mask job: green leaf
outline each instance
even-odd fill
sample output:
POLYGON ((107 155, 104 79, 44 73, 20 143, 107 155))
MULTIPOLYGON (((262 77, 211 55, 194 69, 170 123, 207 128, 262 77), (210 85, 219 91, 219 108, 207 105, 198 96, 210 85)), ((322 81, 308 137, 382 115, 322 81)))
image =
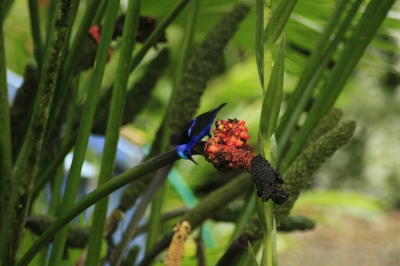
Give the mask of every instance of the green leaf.
POLYGON ((308 136, 317 124, 323 115, 331 109, 343 88, 356 66, 368 45, 371 41, 387 14, 393 4, 394 0, 388 0, 382 1, 378 0, 374 0, 369 3, 357 25, 352 32, 350 37, 344 47, 342 52, 326 82, 322 86, 321 91, 308 115, 307 119, 281 165, 281 169, 285 170, 294 160, 301 150, 308 136))
POLYGON ((278 50, 275 62, 272 72, 271 78, 265 95, 262 108, 260 120, 260 129, 264 140, 266 140, 269 144, 269 139, 272 135, 275 130, 279 114, 282 99, 283 91, 284 65, 284 47, 285 43, 283 34, 278 50))
POLYGON ((278 142, 278 155, 282 154, 297 124, 298 118, 305 108, 313 92, 321 78, 323 73, 331 59, 332 55, 337 49, 338 44, 342 42, 344 35, 356 13, 362 0, 358 0, 352 4, 351 8, 346 15, 346 17, 340 25, 340 29, 335 34, 335 40, 329 41, 332 35, 344 13, 348 4, 348 1, 342 0, 337 5, 325 27, 306 64, 295 89, 288 102, 286 110, 276 131, 278 142))
POLYGON ((264 61, 264 53, 263 42, 264 20, 264 7, 263 0, 256 0, 256 5, 255 10, 256 14, 255 19, 255 52, 257 68, 259 76, 261 86, 263 87, 264 61))
POLYGON ((248 242, 248 264, 246 265, 253 266, 258 266, 258 264, 252 247, 250 242, 248 242))
POLYGON ((285 26, 297 2, 297 0, 283 0, 278 6, 276 10, 274 12, 264 32, 264 43, 270 46, 272 46, 277 40, 282 33, 285 26))

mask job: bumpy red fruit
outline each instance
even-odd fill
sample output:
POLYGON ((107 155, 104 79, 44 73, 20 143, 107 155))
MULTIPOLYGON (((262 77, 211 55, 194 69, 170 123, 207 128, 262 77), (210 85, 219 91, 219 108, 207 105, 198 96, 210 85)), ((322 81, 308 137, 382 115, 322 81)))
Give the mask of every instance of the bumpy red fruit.
POLYGON ((254 154, 250 149, 247 141, 250 137, 244 120, 231 119, 225 120, 218 119, 215 123, 216 128, 213 130, 214 136, 207 141, 204 147, 204 156, 206 160, 212 163, 215 168, 219 171, 226 173, 239 168, 243 169, 250 173, 253 181, 256 187, 258 197, 262 198, 263 201, 267 201, 271 198, 275 203, 282 204, 288 199, 289 194, 282 188, 283 180, 278 172, 272 168, 267 160, 259 155, 254 154))

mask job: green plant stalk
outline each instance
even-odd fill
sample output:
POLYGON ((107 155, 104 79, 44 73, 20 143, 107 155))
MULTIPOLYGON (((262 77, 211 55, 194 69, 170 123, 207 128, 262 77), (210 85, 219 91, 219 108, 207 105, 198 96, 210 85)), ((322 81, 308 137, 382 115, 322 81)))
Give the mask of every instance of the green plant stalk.
POLYGON ((93 24, 101 24, 101 23, 103 19, 104 15, 107 5, 108 0, 100 0, 100 4, 99 1, 96 1, 98 6, 97 10, 93 19, 93 24))
MULTIPOLYGON (((4 42, 3 36, 4 36, 1 26, 0 31, 0 111, 0 172, 0 218, 0 230, 2 227, 3 219, 10 196, 10 193, 12 170, 11 139, 10 126, 9 103, 8 100, 8 88, 7 84, 4 42)), ((1 16, 0 20, 2 20, 1 16)))
MULTIPOLYGON (((261 155, 270 160, 271 156, 271 137, 275 130, 278 119, 283 93, 284 65, 284 54, 285 38, 283 32, 283 27, 281 27, 281 32, 278 33, 283 35, 282 36, 279 46, 278 51, 270 77, 268 85, 264 84, 267 87, 265 91, 260 120, 259 148, 261 155)), ((262 223, 263 235, 263 250, 262 262, 270 266, 277 265, 276 248, 276 241, 274 238, 274 232, 276 232, 273 207, 272 201, 262 203, 260 199, 257 198, 256 209, 262 223)), ((268 37, 267 39, 264 39, 264 48, 267 47, 269 52, 271 52, 272 42, 271 44, 272 38, 268 37)), ((275 21, 271 18, 269 25, 275 21)), ((276 17, 275 12, 272 17, 276 17)), ((264 33, 268 33, 267 29, 264 33)), ((281 4, 286 2, 281 2, 281 4)))
MULTIPOLYGON (((173 8, 166 16, 158 25, 157 27, 152 33, 146 40, 138 52, 134 54, 133 58, 132 58, 130 66, 130 70, 133 71, 139 64, 146 54, 148 50, 154 46, 165 31, 167 27, 180 13, 186 5, 190 0, 182 0, 173 7, 173 8)), ((101 103, 105 103, 109 100, 105 97, 108 97, 106 92, 99 101, 101 103)))
MULTIPOLYGON (((272 253, 273 247, 277 243, 272 242, 272 238, 270 234, 272 228, 274 224, 273 222, 274 218, 273 213, 273 205, 268 204, 271 202, 263 202, 254 192, 255 200, 256 212, 259 219, 260 227, 262 231, 263 237, 263 251, 261 261, 261 265, 265 265, 269 266, 273 265, 273 259, 272 253)), ((267 146, 263 144, 263 139, 261 131, 259 131, 258 138, 258 149, 263 157, 265 157, 265 154, 270 154, 270 149, 269 151, 270 145, 268 144, 267 146)), ((264 118, 268 121, 271 117, 269 115, 264 118)), ((261 120, 263 117, 261 114, 261 120)))
POLYGON ((143 44, 140 50, 136 53, 132 59, 130 66, 131 71, 135 69, 137 67, 144 57, 149 49, 155 44, 162 35, 167 27, 180 13, 190 0, 182 0, 177 3, 161 22, 159 23, 157 27, 147 39, 143 44))
MULTIPOLYGON (((166 112, 168 114, 172 102, 175 97, 176 92, 179 86, 185 68, 187 64, 190 53, 190 49, 192 46, 198 14, 200 4, 200 0, 193 0, 188 11, 188 16, 184 36, 179 51, 176 67, 174 67, 173 83, 174 85, 170 103, 166 112)), ((159 238, 160 232, 161 207, 164 200, 165 184, 159 192, 152 203, 149 222, 149 227, 146 245, 146 253, 152 248, 159 238)), ((163 133, 163 143, 161 148, 161 152, 166 150, 170 141, 170 137, 171 133, 167 122, 163 123, 164 128, 163 133)), ((164 119, 169 120, 168 115, 164 119)))
MULTIPOLYGON (((0 123, 3 127, 0 127, 0 217, 4 217, 8 201, 10 196, 9 189, 11 185, 12 167, 11 135, 10 116, 8 97, 8 89, 7 80, 6 63, 4 41, 3 23, 5 11, 4 10, 6 2, 5 0, 1 0, 0 5, 0 111, 0 123)), ((0 238, 1 236, 1 231, 3 220, 0 218, 0 238)))
POLYGON ((180 130, 184 125, 186 121, 190 121, 200 105, 200 98, 207 86, 207 82, 217 73, 217 63, 218 59, 222 54, 224 49, 237 30, 241 21, 245 18, 251 7, 248 3, 238 2, 233 6, 231 11, 223 15, 207 34, 199 46, 195 49, 188 65, 187 70, 182 77, 181 83, 174 96, 173 101, 169 110, 169 123, 173 136, 179 135, 180 130))
POLYGON ((349 77, 355 68, 366 48, 372 39, 381 24, 385 18, 387 13, 395 0, 386 0, 382 1, 376 0, 372 0, 368 5, 359 22, 340 56, 327 80, 324 84, 308 116, 306 121, 300 130, 297 137, 288 152, 281 166, 281 170, 284 172, 297 156, 312 129, 316 126, 321 117, 331 109, 349 77))
MULTIPOLYGON (((259 37, 262 37, 263 51, 263 76, 262 81, 263 81, 262 85, 261 83, 264 94, 265 95, 267 89, 266 87, 271 77, 272 65, 272 44, 269 44, 269 38, 266 42, 265 34, 265 30, 264 33, 259 37)), ((272 16, 272 0, 264 0, 263 17, 263 27, 269 24, 272 16)))
MULTIPOLYGON (((161 74, 160 73, 166 66, 168 61, 169 55, 168 49, 162 49, 155 59, 150 63, 142 79, 133 86, 131 90, 126 93, 126 103, 123 118, 123 123, 128 123, 130 119, 141 110, 145 105, 150 96, 151 90, 155 85, 156 81, 161 74), (148 86, 149 90, 143 93, 142 88, 144 86, 148 86), (129 103, 129 99, 133 99, 136 100, 136 105, 129 103)), ((65 146, 63 146, 56 156, 44 169, 43 164, 40 170, 34 187, 33 196, 31 197, 35 198, 47 182, 52 179, 52 174, 55 168, 62 163, 65 156, 72 148, 75 143, 77 135, 75 130, 68 139, 65 146)), ((91 132, 102 132, 102 135, 106 133, 107 120, 110 107, 110 101, 112 94, 112 88, 108 88, 106 93, 103 94, 99 101, 98 106, 96 109, 96 118, 92 127, 91 132)), ((79 79, 75 79, 77 82, 79 79)), ((76 89, 79 86, 75 86, 76 89)))
POLYGON ((267 226, 266 227, 266 233, 263 234, 263 240, 264 246, 266 242, 268 247, 264 247, 264 252, 267 252, 266 256, 266 260, 267 264, 265 265, 271 265, 276 266, 278 263, 277 259, 276 236, 276 227, 274 213, 274 205, 272 201, 271 200, 267 202, 263 202, 265 218, 267 226))
MULTIPOLYGON (((51 196, 52 195, 48 213, 54 217, 58 216, 60 212, 60 206, 62 198, 62 188, 64 173, 64 169, 63 164, 59 164, 58 168, 54 170, 51 170, 51 173, 56 173, 54 179, 50 183, 52 186, 51 196)), ((65 148, 68 144, 68 140, 70 139, 73 128, 75 115, 75 107, 77 92, 76 94, 76 90, 73 95, 73 99, 71 100, 71 104, 68 112, 65 130, 61 145, 61 150, 65 148)), ((51 249, 51 245, 47 245, 47 250, 43 249, 41 252, 48 255, 51 249)), ((45 265, 48 259, 47 256, 42 256, 42 260, 40 264, 45 265)), ((36 196, 35 195, 35 186, 32 195, 32 201, 34 201, 36 196)), ((79 88, 78 84, 74 84, 74 88, 79 88)), ((74 83, 78 83, 77 81, 74 83)), ((38 180, 38 176, 36 179, 38 180)))
POLYGON ((61 230, 64 226, 86 209, 111 193, 137 179, 177 160, 180 159, 175 150, 171 150, 138 165, 112 179, 99 187, 76 203, 75 205, 59 217, 34 243, 17 264, 17 266, 28 265, 31 260, 47 242, 51 240, 55 234, 61 230))
POLYGON ((188 16, 186 25, 186 29, 184 33, 183 39, 180 46, 178 57, 176 64, 173 69, 174 69, 173 82, 174 82, 172 100, 174 97, 175 93, 179 86, 184 72, 186 68, 191 51, 190 48, 192 47, 194 38, 200 4, 200 0, 193 0, 192 4, 191 4, 188 16))
POLYGON ((230 244, 242 233, 244 225, 247 223, 254 213, 255 211, 255 192, 253 188, 252 193, 250 193, 246 198, 245 203, 241 212, 239 216, 235 222, 235 228, 230 238, 229 244, 230 244))
POLYGON ((336 49, 338 44, 343 40, 344 34, 354 16, 363 0, 358 0, 354 2, 344 21, 340 25, 341 29, 339 29, 335 35, 335 39, 332 43, 330 40, 334 30, 340 22, 343 13, 345 12, 348 1, 346 0, 341 0, 337 5, 323 31, 307 63, 295 89, 288 103, 287 108, 281 119, 280 123, 276 131, 276 135, 278 139, 278 156, 281 155, 290 138, 295 127, 299 116, 304 109, 311 95, 313 90, 316 86, 318 81, 321 77, 333 53, 336 49))
POLYGON ((88 4, 88 6, 85 11, 83 18, 80 23, 70 50, 65 60, 62 71, 58 78, 57 85, 58 85, 56 94, 51 107, 51 111, 48 124, 46 128, 46 132, 44 144, 45 142, 46 144, 50 136, 53 128, 61 108, 62 104, 61 104, 64 98, 71 81, 71 77, 73 77, 73 73, 79 61, 80 56, 84 47, 83 43, 84 44, 88 36, 89 30, 95 13, 99 5, 97 0, 91 0, 88 4))
MULTIPOLYGON (((158 179, 164 184, 158 187, 154 187, 153 190, 158 190, 158 192, 151 204, 150 214, 149 219, 149 227, 146 244, 146 252, 148 252, 154 245, 157 241, 159 237, 160 233, 160 227, 162 204, 164 200, 164 196, 166 188, 165 181, 170 170, 172 166, 164 171, 159 171, 152 180, 158 179), (159 176, 162 172, 165 176, 159 176)), ((159 148, 160 153, 165 152, 168 148, 170 141, 170 131, 167 123, 164 122, 169 117, 166 115, 162 124, 161 127, 163 127, 162 134, 161 144, 159 148)), ((154 182, 153 180, 148 188, 150 188, 154 182)))
MULTIPOLYGON (((230 202, 253 187, 254 184, 248 174, 242 174, 225 185, 224 186, 213 191, 191 210, 181 219, 182 221, 187 220, 191 226, 192 230, 200 226, 203 222, 217 214, 223 208, 230 202)), ((153 250, 148 254, 151 256, 146 256, 143 260, 140 265, 147 265, 150 261, 154 254, 153 250)), ((163 240, 171 240, 173 235, 172 233, 168 233, 163 240)))
POLYGON ((276 266, 277 264, 276 236, 276 226, 274 214, 274 205, 271 200, 267 202, 262 202, 260 198, 256 198, 257 213, 262 226, 263 236, 263 249, 262 260, 261 265, 276 266))
POLYGON ((258 264, 251 244, 249 240, 248 243, 248 263, 244 264, 246 265, 253 266, 258 266, 258 264))
POLYGON ((153 198, 155 199, 151 202, 149 220, 149 224, 148 233, 146 241, 146 252, 147 252, 153 248, 153 247, 158 240, 160 235, 161 221, 161 213, 164 200, 164 198, 166 187, 165 180, 166 179, 162 180, 163 184, 159 189, 157 195, 153 198))
POLYGON ((34 53, 36 61, 38 68, 38 72, 40 76, 40 74, 42 69, 41 69, 43 65, 43 47, 40 29, 40 18, 39 14, 37 1, 33 0, 29 0, 29 8, 30 20, 32 35, 34 47, 34 53))
POLYGON ((285 53, 284 55, 285 38, 283 34, 281 41, 279 45, 278 51, 272 72, 269 84, 267 86, 266 92, 264 96, 260 119, 260 130, 263 140, 265 153, 265 154, 269 155, 267 159, 270 159, 270 139, 273 134, 275 130, 279 115, 283 94, 284 65, 284 61, 285 53))
MULTIPOLYGON (((54 126, 56 126, 58 133, 61 131, 61 123, 64 123, 64 121, 60 122, 60 112, 63 112, 62 108, 68 108, 68 104, 65 100, 66 95, 64 93, 62 98, 60 95, 60 87, 66 86, 69 87, 70 85, 70 81, 74 79, 70 78, 67 82, 60 84, 60 77, 65 66, 64 63, 58 71, 54 96, 51 107, 48 121, 43 142, 43 147, 48 147, 48 143, 51 138, 54 138, 55 130, 54 126), (57 102, 57 110, 54 110, 55 103, 57 98, 61 98, 61 101, 57 102)), ((80 0, 72 0, 71 9, 69 13, 68 22, 69 25, 73 25, 75 20, 79 5, 80 0)), ((69 45, 71 36, 72 26, 66 30, 66 36, 62 52, 63 56, 61 60, 64 62, 68 55, 69 45)), ((48 163, 43 161, 41 162, 41 166, 48 163)))
MULTIPOLYGON (((139 16, 141 0, 131 0, 128 4, 125 21, 125 25, 130 25, 123 28, 121 51, 117 69, 117 73, 112 96, 110 110, 107 122, 106 139, 105 141, 100 173, 98 183, 99 186, 107 182, 112 178, 115 165, 116 154, 119 137, 119 132, 125 107, 125 98, 127 85, 130 72, 128 67, 135 42, 139 16)), ((93 215, 93 222, 90 230, 90 234, 86 265, 91 266, 98 265, 100 260, 101 246, 102 242, 108 203, 108 197, 107 197, 96 203, 93 215)))
POLYGON ((264 69, 264 49, 263 44, 264 22, 264 1, 262 0, 256 0, 255 11, 255 51, 257 70, 258 70, 259 78, 262 90, 264 91, 264 85, 263 87, 264 81, 263 82, 264 69))
POLYGON ((352 135, 353 135, 356 128, 356 122, 349 120, 337 125, 327 133, 323 135, 313 142, 305 149, 297 157, 284 174, 283 177, 285 181, 283 185, 284 189, 290 193, 290 197, 286 203, 282 205, 275 204, 275 215, 278 226, 288 215, 294 204, 302 190, 306 188, 312 180, 314 172, 339 148, 348 142, 352 135))
POLYGON ((43 70, 40 80, 35 104, 32 115, 32 119, 28 133, 23 146, 23 150, 18 157, 12 179, 14 183, 12 194, 7 209, 1 233, 2 240, 0 244, 0 261, 6 265, 13 265, 19 248, 26 216, 29 207, 32 189, 40 157, 40 151, 44 135, 44 128, 46 125, 49 113, 50 105, 53 95, 57 72, 62 54, 62 47, 65 40, 65 35, 68 25, 68 14, 70 7, 70 0, 57 1, 57 12, 54 17, 53 24, 50 35, 52 36, 46 51, 43 70))
POLYGON ((282 0, 279 4, 274 12, 270 18, 264 31, 263 37, 264 39, 264 44, 270 47, 277 41, 279 37, 282 33, 285 26, 298 0, 282 0))
POLYGON ((213 216, 217 212, 238 196, 245 192, 249 189, 253 187, 253 183, 250 178, 248 174, 244 174, 234 179, 224 186, 212 192, 182 218, 182 220, 186 220, 191 224, 192 230, 196 228, 202 224, 205 220, 213 216))
POLYGON ((2 0, 1 2, 2 7, 1 7, 3 15, 3 19, 7 16, 8 12, 9 11, 11 6, 13 2, 13 0, 2 0))
POLYGON ((35 182, 32 194, 32 200, 34 200, 39 194, 41 190, 45 185, 51 178, 53 174, 53 173, 59 166, 63 164, 65 156, 70 152, 76 141, 77 135, 77 133, 73 133, 69 138, 66 138, 66 140, 60 151, 58 153, 56 157, 50 163, 45 169, 39 169, 39 173, 37 176, 37 181, 35 182))
MULTIPOLYGON (((79 127, 75 150, 67 183, 61 207, 62 210, 68 210, 73 206, 77 190, 79 184, 82 166, 85 158, 85 154, 91 129, 93 122, 105 67, 107 61, 109 48, 119 7, 118 3, 110 1, 106 13, 106 19, 103 27, 99 45, 97 50, 94 69, 92 74, 85 106, 82 117, 82 121, 79 127)), ((65 246, 68 230, 68 226, 65 226, 54 238, 53 246, 49 261, 49 265, 60 265, 65 246)))
POLYGON ((57 1, 50 1, 48 9, 46 13, 47 17, 46 18, 46 23, 45 32, 43 33, 47 34, 43 37, 45 38, 44 45, 44 49, 47 49, 47 47, 51 30, 52 26, 52 22, 57 9, 57 1))
MULTIPOLYGON (((58 173, 56 177, 52 181, 52 196, 50 205, 49 210, 49 214, 54 215, 56 218, 59 214, 60 206, 62 199, 62 187, 64 171, 62 170, 64 169, 63 164, 59 164, 58 169, 57 168, 58 173)), ((61 150, 64 150, 68 145, 70 138, 72 137, 75 118, 75 113, 76 101, 78 93, 77 91, 79 86, 78 87, 78 82, 76 79, 74 86, 75 90, 73 93, 70 107, 68 110, 68 112, 64 134, 64 135, 61 141, 61 150)), ((35 186, 33 194, 35 193, 35 186)), ((51 172, 55 172, 52 169, 51 172)), ((39 175, 36 179, 38 180, 39 175)), ((32 198, 35 199, 33 195, 32 198)), ((57 154, 60 155, 60 153, 57 154)), ((47 167, 50 168, 52 167, 47 167)))
MULTIPOLYGON (((122 261, 128 247, 132 239, 138 228, 139 223, 142 219, 148 206, 154 198, 159 190, 164 184, 167 177, 168 173, 172 167, 172 164, 170 164, 158 170, 154 178, 151 183, 148 187, 143 195, 141 200, 137 207, 128 227, 123 236, 121 241, 115 249, 113 254, 112 265, 120 265, 122 261)), ((159 218, 161 220, 161 214, 159 218)), ((160 220, 157 221, 160 223, 160 220)))

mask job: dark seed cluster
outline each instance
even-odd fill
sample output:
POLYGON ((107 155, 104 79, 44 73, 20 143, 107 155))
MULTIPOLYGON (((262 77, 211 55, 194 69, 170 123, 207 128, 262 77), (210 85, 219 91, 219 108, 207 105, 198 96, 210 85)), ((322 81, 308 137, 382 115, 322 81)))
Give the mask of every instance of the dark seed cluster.
POLYGON ((267 160, 260 155, 256 155, 251 160, 251 166, 250 171, 251 177, 256 187, 257 192, 257 196, 263 198, 261 199, 265 202, 271 199, 276 203, 280 205, 287 201, 289 194, 281 187, 284 182, 280 174, 276 170, 272 168, 267 160))

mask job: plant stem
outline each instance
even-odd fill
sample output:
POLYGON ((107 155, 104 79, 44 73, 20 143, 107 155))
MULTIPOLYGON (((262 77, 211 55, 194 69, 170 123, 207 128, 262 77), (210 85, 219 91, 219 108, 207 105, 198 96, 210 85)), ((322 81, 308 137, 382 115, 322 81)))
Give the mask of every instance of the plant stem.
MULTIPOLYGON (((125 26, 123 30, 121 50, 120 56, 117 69, 117 73, 112 96, 110 110, 107 122, 106 137, 102 159, 101 167, 98 184, 100 186, 108 181, 112 178, 115 165, 116 154, 119 137, 119 131, 125 107, 125 98, 127 85, 130 72, 128 67, 135 43, 141 0, 131 0, 128 4, 125 21, 125 26)), ((96 203, 93 215, 93 222, 90 231, 89 244, 86 265, 91 266, 99 265, 101 246, 102 242, 108 203, 108 197, 107 197, 96 203)))
POLYGON ((27 212, 29 207, 33 184, 38 166, 44 134, 44 129, 47 123, 49 113, 50 105, 53 95, 56 77, 62 55, 61 51, 64 43, 68 25, 68 16, 71 2, 68 0, 61 0, 57 2, 57 12, 53 20, 53 25, 50 33, 51 37, 46 52, 43 69, 40 80, 35 104, 32 115, 32 119, 27 136, 15 166, 15 170, 12 177, 14 184, 10 200, 7 209, 1 233, 2 240, 0 244, 0 260, 6 265, 14 265, 15 261, 21 239, 27 212))
POLYGON ((190 0, 180 0, 172 9, 166 16, 158 25, 157 27, 147 39, 143 44, 140 50, 136 53, 132 59, 130 66, 131 71, 132 70, 136 68, 142 60, 143 58, 146 54, 149 49, 157 42, 160 37, 164 32, 166 28, 180 13, 190 0))
MULTIPOLYGON (((4 45, 3 32, 0 24, 0 92, 0 153, 0 217, 5 217, 6 208, 10 197, 10 193, 12 170, 11 141, 9 108, 8 95, 7 77, 5 58, 5 52, 4 45)), ((3 221, 4 220, 0 219, 0 228, 1 230, 3 221)), ((0 17, 1 22, 3 17, 0 17)))
POLYGON ((278 141, 278 156, 281 155, 288 142, 297 123, 298 118, 306 105, 317 83, 326 67, 326 64, 322 63, 323 60, 329 63, 332 53, 336 50, 337 44, 341 43, 345 32, 349 25, 359 6, 364 0, 358 0, 352 4, 352 11, 349 12, 345 21, 340 26, 344 28, 341 32, 340 29, 335 35, 335 39, 336 45, 330 41, 333 32, 339 23, 342 16, 345 11, 348 4, 348 0, 341 0, 337 4, 316 45, 302 73, 294 91, 290 99, 287 104, 287 108, 281 119, 280 123, 276 130, 276 134, 278 141), (334 48, 327 52, 327 46, 334 48))
MULTIPOLYGON (((109 1, 108 8, 106 14, 106 18, 104 26, 102 30, 100 41, 96 55, 95 64, 91 78, 88 92, 80 126, 78 132, 78 136, 75 148, 74 156, 72 162, 64 195, 64 198, 61 205, 61 209, 66 210, 70 209, 73 206, 78 186, 80 181, 81 171, 84 160, 89 137, 94 118, 95 113, 105 67, 108 57, 109 48, 119 7, 119 2, 109 1)), ((65 226, 54 238, 53 246, 49 261, 49 265, 60 265, 65 246, 68 230, 68 226, 65 226)))
POLYGON ((47 143, 61 108, 61 104, 64 99, 67 90, 70 85, 71 79, 74 75, 74 71, 79 61, 80 56, 84 47, 89 30, 95 13, 98 7, 98 0, 91 0, 88 4, 88 6, 85 11, 83 18, 80 22, 78 29, 71 47, 65 60, 62 71, 59 76, 57 84, 57 92, 54 99, 51 107, 51 111, 48 124, 46 128, 46 133, 44 143, 47 143))
POLYGON ((55 234, 61 230, 65 225, 89 207, 114 191, 145 175, 171 163, 180 158, 177 154, 175 150, 171 150, 138 165, 112 179, 99 187, 76 203, 75 205, 59 217, 34 243, 17 264, 19 266, 28 265, 31 260, 40 250, 45 244, 53 238, 55 234))
MULTIPOLYGON (((142 219, 147 208, 159 190, 164 184, 167 177, 168 173, 172 167, 172 164, 170 164, 160 169, 159 169, 155 177, 144 193, 139 204, 138 205, 132 218, 123 236, 121 241, 115 249, 113 254, 112 265, 120 265, 122 261, 130 242, 137 230, 139 223, 142 219)), ((160 223, 160 219, 156 222, 160 223)), ((161 220, 161 214, 160 217, 161 220)))
POLYGON ((367 6, 365 10, 344 47, 329 76, 323 85, 310 111, 304 124, 299 131, 295 140, 288 151, 281 165, 283 171, 287 169, 299 153, 303 146, 310 132, 317 124, 323 115, 327 113, 331 109, 343 88, 347 80, 355 68, 369 43, 370 43, 394 2, 394 0, 372 0, 367 6))
POLYGON ((40 18, 38 9, 38 5, 36 0, 29 0, 29 10, 31 25, 32 36, 34 45, 34 53, 38 69, 39 76, 42 70, 43 62, 43 46, 40 29, 40 18))
MULTIPOLYGON (((193 41, 200 2, 200 0, 194 0, 191 4, 188 14, 187 24, 184 36, 179 51, 177 62, 174 68, 173 79, 173 92, 166 113, 168 114, 171 107, 171 104, 174 100, 176 92, 180 84, 181 78, 188 61, 190 50, 193 41)), ((149 251, 155 244, 159 237, 161 210, 165 189, 165 184, 159 192, 152 203, 149 224, 148 235, 146 245, 146 251, 149 251)), ((163 132, 163 141, 161 151, 162 152, 166 150, 170 142, 170 136, 171 134, 168 121, 163 122, 164 131, 163 132)), ((167 114, 165 120, 169 119, 167 114)))

